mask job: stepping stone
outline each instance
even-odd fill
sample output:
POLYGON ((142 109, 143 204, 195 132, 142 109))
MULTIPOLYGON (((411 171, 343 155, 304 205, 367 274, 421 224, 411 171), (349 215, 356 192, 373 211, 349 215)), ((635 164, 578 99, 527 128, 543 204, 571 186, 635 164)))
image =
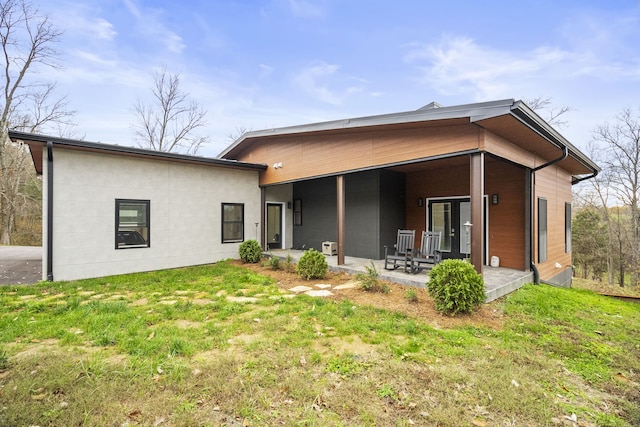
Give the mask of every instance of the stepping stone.
POLYGON ((290 288, 289 291, 296 293, 296 294, 305 292, 310 291, 314 288, 302 285, 300 285, 293 288, 290 288))
POLYGON ((329 284, 316 284, 315 287, 319 289, 330 289, 331 287, 331 285, 329 284))
POLYGON ((331 291, 327 290, 310 290, 304 293, 307 295, 317 297, 324 297, 333 295, 333 293, 331 291))
POLYGON ((231 302, 246 303, 254 303, 258 301, 258 298, 252 297, 242 297, 228 296, 226 299, 231 302))
POLYGON ((358 284, 360 283, 352 281, 344 284, 340 285, 334 287, 335 290, 347 289, 351 289, 356 288, 360 285, 358 284))

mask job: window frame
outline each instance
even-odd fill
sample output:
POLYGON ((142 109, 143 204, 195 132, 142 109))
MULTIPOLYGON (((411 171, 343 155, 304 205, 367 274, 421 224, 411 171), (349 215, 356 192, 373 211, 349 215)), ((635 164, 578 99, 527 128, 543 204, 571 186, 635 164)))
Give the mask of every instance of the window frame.
POLYGON ((118 250, 125 249, 148 248, 150 247, 150 237, 151 233, 150 222, 150 200, 138 199, 115 199, 115 249, 118 250), (121 227, 120 218, 120 206, 125 203, 130 204, 139 204, 143 206, 145 212, 146 222, 142 223, 138 223, 135 227, 123 227, 126 228, 135 228, 146 229, 147 236, 144 244, 134 244, 120 245, 118 241, 121 227))
POLYGON ((221 244, 232 243, 244 242, 245 230, 244 222, 245 218, 245 214, 244 203, 223 202, 221 205, 221 244), (241 224, 241 235, 240 239, 232 238, 225 239, 225 224, 241 224), (237 206, 241 208, 241 220, 227 221, 225 219, 225 206, 237 206))
POLYGON ((565 253, 572 253, 572 204, 569 202, 565 202, 565 253))
POLYGON ((538 200, 538 262, 541 263, 547 261, 548 257, 548 207, 546 198, 539 197, 538 200))
POLYGON ((294 200, 293 209, 293 225, 296 226, 302 226, 302 200, 300 199, 296 199, 294 200))

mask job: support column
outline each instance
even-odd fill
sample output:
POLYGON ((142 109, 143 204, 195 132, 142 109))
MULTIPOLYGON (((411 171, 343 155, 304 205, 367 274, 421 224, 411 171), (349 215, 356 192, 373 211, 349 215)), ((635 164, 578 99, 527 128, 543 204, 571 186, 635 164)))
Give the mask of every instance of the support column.
POLYGON ((266 222, 266 187, 260 187, 261 194, 260 201, 260 224, 255 228, 259 228, 260 232, 260 240, 259 238, 260 246, 265 250, 269 249, 265 246, 266 222))
POLYGON ((345 261, 344 248, 345 224, 345 182, 344 175, 338 175, 336 180, 337 186, 337 262, 338 265, 344 265, 345 261))
POLYGON ((470 239, 471 239, 471 262, 478 273, 482 274, 483 270, 484 258, 484 199, 483 197, 485 189, 484 180, 485 175, 484 170, 484 153, 471 154, 470 161, 470 192, 471 214, 471 223, 472 223, 470 239))

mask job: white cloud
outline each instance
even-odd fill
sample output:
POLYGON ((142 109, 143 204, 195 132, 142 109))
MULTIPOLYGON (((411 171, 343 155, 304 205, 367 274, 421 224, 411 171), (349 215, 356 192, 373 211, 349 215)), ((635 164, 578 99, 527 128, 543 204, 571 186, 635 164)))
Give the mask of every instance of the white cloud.
POLYGON ((131 15, 135 18, 140 31, 143 34, 150 40, 159 40, 170 52, 180 54, 186 47, 183 38, 171 30, 161 21, 164 14, 163 10, 150 8, 142 10, 131 0, 124 0, 125 4, 131 15))
POLYGON ((528 80, 543 78, 559 68, 563 68, 565 72, 577 68, 570 66, 580 59, 569 52, 557 48, 541 47, 530 51, 512 52, 479 45, 472 39, 464 37, 444 38, 440 43, 433 45, 413 45, 405 58, 408 63, 413 64, 421 71, 420 81, 437 91, 446 95, 464 94, 478 100, 495 99, 507 96, 513 96, 514 88, 521 88, 526 85, 528 80))
POLYGON ((324 62, 318 62, 316 64, 304 69, 295 76, 293 80, 294 84, 299 88, 321 101, 333 105, 341 105, 349 96, 363 91, 364 81, 345 76, 338 73, 340 66, 333 64, 328 64, 324 62), (338 87, 338 89, 331 88, 331 86, 338 87))
POLYGON ((325 16, 325 12, 322 7, 308 0, 288 0, 288 3, 291 9, 292 13, 296 16, 304 18, 321 18, 325 16))

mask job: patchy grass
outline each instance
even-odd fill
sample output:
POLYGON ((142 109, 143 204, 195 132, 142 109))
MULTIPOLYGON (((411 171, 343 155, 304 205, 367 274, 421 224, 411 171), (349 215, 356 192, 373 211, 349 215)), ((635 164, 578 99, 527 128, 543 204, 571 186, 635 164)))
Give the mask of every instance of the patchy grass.
MULTIPOLYGON (((71 282, 59 282, 0 288, 0 425, 192 425, 381 426, 435 425, 443 426, 548 425, 615 426, 640 426, 640 305, 605 298, 589 291, 529 285, 492 305, 505 314, 502 328, 470 320, 445 328, 426 319, 342 300, 321 299, 304 296, 288 298, 272 279, 225 261, 214 265, 71 282)), ((434 304, 422 297, 415 305, 434 304)))

